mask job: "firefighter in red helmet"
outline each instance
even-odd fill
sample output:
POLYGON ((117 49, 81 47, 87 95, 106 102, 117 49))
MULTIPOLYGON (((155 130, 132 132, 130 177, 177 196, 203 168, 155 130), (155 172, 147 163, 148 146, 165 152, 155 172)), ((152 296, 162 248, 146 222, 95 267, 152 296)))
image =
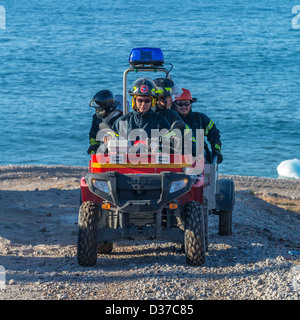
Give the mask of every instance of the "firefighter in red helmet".
POLYGON ((182 92, 179 96, 175 96, 175 101, 177 108, 179 114, 182 119, 193 131, 193 135, 196 136, 196 129, 203 129, 206 137, 211 146, 212 155, 210 152, 208 147, 205 142, 206 159, 209 163, 216 155, 219 163, 223 162, 223 157, 221 153, 221 145, 220 132, 217 128, 215 124, 208 116, 203 113, 192 111, 192 104, 198 100, 195 98, 193 98, 190 91, 182 87, 182 92))

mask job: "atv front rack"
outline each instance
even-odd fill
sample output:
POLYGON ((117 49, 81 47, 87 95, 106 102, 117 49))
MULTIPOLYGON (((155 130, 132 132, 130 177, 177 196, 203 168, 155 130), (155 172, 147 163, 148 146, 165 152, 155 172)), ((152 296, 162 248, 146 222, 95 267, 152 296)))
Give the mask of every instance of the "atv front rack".
POLYGON ((194 164, 193 162, 192 155, 183 155, 173 154, 169 155, 161 154, 141 154, 137 156, 136 154, 122 154, 111 153, 107 154, 95 154, 91 155, 91 160, 89 164, 89 172, 96 173, 102 173, 108 171, 117 171, 121 173, 130 173, 134 174, 143 173, 159 173, 163 171, 182 172, 184 168, 192 168, 194 164))
POLYGON ((164 205, 181 196, 191 190, 193 184, 197 181, 197 177, 188 175, 184 173, 167 172, 165 171, 158 174, 145 174, 141 175, 129 174, 121 174, 117 171, 109 171, 102 173, 90 173, 85 177, 85 181, 87 184, 90 192, 107 202, 112 203, 122 212, 135 213, 157 212, 161 210, 164 205))

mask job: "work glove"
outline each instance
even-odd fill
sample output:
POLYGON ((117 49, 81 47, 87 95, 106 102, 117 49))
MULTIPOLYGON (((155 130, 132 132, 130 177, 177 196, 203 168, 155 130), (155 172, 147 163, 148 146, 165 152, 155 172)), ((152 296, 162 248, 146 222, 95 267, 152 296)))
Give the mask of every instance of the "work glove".
POLYGON ((99 147, 99 145, 97 144, 93 145, 90 145, 90 146, 87 151, 87 153, 88 155, 93 154, 95 154, 97 150, 99 147))

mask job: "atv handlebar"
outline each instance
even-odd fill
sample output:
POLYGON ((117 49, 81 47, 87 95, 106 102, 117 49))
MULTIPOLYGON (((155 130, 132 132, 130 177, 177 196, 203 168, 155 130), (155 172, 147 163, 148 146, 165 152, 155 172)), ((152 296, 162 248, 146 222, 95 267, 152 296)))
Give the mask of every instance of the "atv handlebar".
POLYGON ((212 161, 213 164, 218 164, 217 160, 218 162, 218 157, 215 155, 213 159, 213 163, 212 161))

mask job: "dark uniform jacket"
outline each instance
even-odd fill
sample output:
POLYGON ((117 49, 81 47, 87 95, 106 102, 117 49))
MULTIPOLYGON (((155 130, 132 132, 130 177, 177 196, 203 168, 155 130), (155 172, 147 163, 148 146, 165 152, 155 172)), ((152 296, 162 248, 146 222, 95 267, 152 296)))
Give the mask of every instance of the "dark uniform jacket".
POLYGON ((156 106, 154 110, 155 112, 161 116, 165 117, 168 121, 171 126, 175 121, 182 120, 177 112, 171 109, 162 109, 157 106, 156 106))
MULTIPOLYGON (((175 121, 183 121, 179 114, 174 110, 172 109, 162 109, 157 106, 156 106, 154 110, 155 112, 161 116, 162 116, 167 119, 171 126, 175 121)), ((185 123, 185 125, 184 130, 182 127, 182 134, 183 138, 184 138, 191 128, 185 123)), ((193 134, 192 141, 192 146, 193 154, 195 154, 196 150, 195 137, 193 134)))
POLYGON ((96 114, 93 115, 92 123, 89 134, 89 140, 91 145, 95 140, 96 142, 96 137, 99 130, 99 125, 103 122, 105 122, 109 124, 110 126, 111 127, 116 120, 120 117, 122 116, 122 112, 120 112, 119 110, 115 110, 105 118, 98 118, 96 114))
POLYGON ((136 129, 143 129, 147 134, 149 139, 151 136, 151 129, 160 129, 158 130, 165 129, 170 130, 170 123, 164 118, 157 114, 150 108, 147 112, 143 113, 134 110, 131 112, 117 119, 117 121, 113 124, 112 128, 120 137, 127 138, 131 130, 136 129), (120 122, 126 122, 125 126, 120 122))
POLYGON ((88 150, 87 151, 88 155, 89 154, 93 152, 96 152, 100 144, 100 142, 96 140, 97 134, 99 130, 99 125, 103 122, 109 123, 110 127, 111 127, 114 122, 123 114, 120 110, 113 110, 107 117, 103 118, 98 118, 96 114, 93 115, 92 123, 89 134, 89 139, 90 145, 88 150))
MULTIPOLYGON (((193 136, 196 137, 196 129, 202 129, 204 130, 204 134, 206 137, 211 146, 213 156, 216 150, 221 151, 221 143, 220 132, 217 128, 215 124, 209 117, 202 113, 198 112, 194 112, 190 111, 190 113, 186 116, 184 116, 180 114, 179 115, 184 122, 189 125, 193 132, 193 136)), ((210 157, 210 153, 207 145, 205 142, 205 148, 207 155, 207 161, 211 161, 210 157)))

